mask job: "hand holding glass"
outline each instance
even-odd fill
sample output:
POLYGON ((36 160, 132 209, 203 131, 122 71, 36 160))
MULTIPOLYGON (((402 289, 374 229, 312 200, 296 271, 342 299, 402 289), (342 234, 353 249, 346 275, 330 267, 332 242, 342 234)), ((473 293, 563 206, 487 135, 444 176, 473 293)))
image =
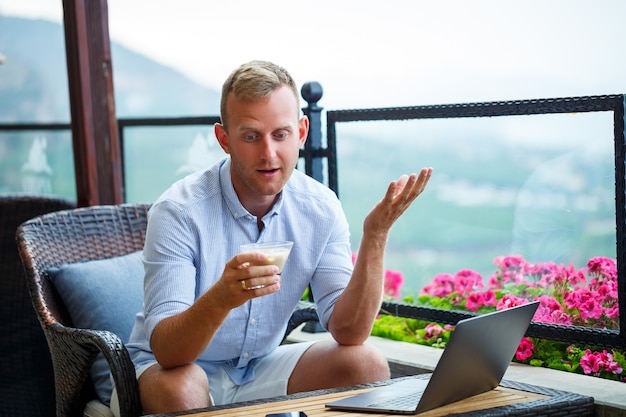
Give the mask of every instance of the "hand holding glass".
MULTIPOLYGON (((277 266, 281 275, 285 263, 290 253, 293 243, 289 241, 283 241, 281 242, 269 242, 259 243, 241 244, 240 249, 241 253, 259 252, 264 254, 268 263, 277 266)), ((259 288, 263 286, 257 286, 255 287, 251 287, 250 289, 259 288)))

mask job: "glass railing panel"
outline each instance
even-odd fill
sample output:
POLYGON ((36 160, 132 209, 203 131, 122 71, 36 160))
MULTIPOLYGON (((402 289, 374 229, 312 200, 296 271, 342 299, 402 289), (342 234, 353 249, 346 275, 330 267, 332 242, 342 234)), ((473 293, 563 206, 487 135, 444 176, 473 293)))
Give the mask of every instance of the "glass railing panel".
POLYGON ((468 268, 480 273, 487 280, 495 270, 494 259, 501 256, 521 255, 531 263, 554 262, 581 268, 594 256, 616 258, 615 231, 615 187, 612 113, 558 114, 489 118, 380 121, 337 124, 338 171, 340 198, 350 221, 353 249, 357 250, 362 233, 362 221, 367 213, 382 196, 389 182, 404 173, 418 172, 421 167, 433 166, 434 174, 426 191, 392 229, 387 250, 387 267, 405 272, 406 280, 403 291, 414 295, 438 273, 452 273, 468 268))
POLYGON ((214 137, 212 126, 191 125, 186 126, 125 127, 124 132, 124 150, 125 202, 152 202, 168 187, 176 181, 191 173, 205 169, 226 156, 214 137))
POLYGON ((24 193, 42 195, 54 195, 76 201, 76 190, 71 133, 68 126, 68 130, 30 130, 0 131, 0 193, 8 194, 15 193, 24 193))

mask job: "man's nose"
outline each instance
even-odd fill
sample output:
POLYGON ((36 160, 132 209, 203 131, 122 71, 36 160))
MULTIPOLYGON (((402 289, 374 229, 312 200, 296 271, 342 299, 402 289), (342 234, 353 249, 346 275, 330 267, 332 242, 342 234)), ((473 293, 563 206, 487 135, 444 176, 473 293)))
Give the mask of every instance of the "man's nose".
POLYGON ((271 136, 267 135, 269 136, 264 136, 261 142, 261 154, 264 159, 268 159, 270 160, 274 158, 276 154, 276 143, 271 136))

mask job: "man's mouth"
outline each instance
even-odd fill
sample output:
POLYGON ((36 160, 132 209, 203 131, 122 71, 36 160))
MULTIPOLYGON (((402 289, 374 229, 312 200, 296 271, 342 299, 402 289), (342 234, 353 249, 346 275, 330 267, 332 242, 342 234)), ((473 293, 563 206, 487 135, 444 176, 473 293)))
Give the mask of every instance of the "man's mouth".
POLYGON ((259 173, 265 175, 270 175, 275 173, 279 171, 279 169, 262 169, 258 170, 259 173))

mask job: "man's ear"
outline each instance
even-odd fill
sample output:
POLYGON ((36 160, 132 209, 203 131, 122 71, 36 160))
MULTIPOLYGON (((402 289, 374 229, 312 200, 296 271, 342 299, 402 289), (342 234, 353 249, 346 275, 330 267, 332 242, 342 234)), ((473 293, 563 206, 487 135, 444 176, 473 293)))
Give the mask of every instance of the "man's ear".
POLYGON ((218 142, 220 146, 224 151, 227 154, 229 154, 228 137, 225 127, 220 123, 216 123, 214 126, 214 132, 218 142))
POLYGON ((299 121, 299 135, 300 147, 302 147, 307 139, 309 127, 309 121, 307 116, 302 116, 299 121))

